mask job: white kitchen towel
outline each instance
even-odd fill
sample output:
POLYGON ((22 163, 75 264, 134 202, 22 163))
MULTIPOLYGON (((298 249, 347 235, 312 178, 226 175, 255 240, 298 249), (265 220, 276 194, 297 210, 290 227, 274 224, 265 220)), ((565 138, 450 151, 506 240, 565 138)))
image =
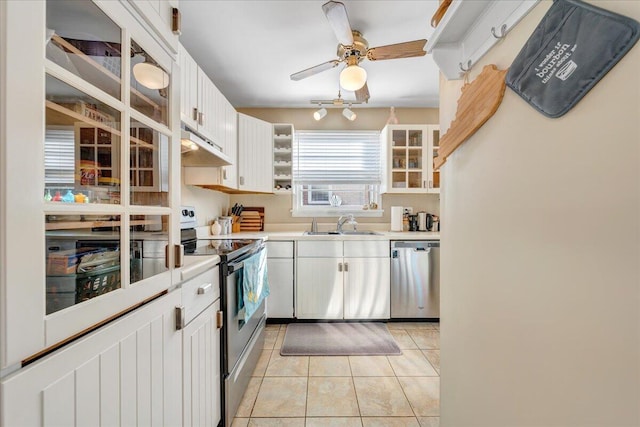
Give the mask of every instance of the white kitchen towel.
POLYGON ((391 206, 391 231, 403 231, 403 206, 391 206))

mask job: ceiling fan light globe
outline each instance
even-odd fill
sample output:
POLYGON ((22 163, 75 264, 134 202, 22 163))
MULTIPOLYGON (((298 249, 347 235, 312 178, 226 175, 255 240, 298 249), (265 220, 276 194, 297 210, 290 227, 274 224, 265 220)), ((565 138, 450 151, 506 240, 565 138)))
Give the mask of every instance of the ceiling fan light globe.
POLYGON ((367 76, 366 70, 365 70, 357 65, 348 65, 340 74, 340 85, 343 89, 351 91, 356 91, 363 87, 366 82, 367 76))
POLYGON ((325 117, 327 113, 327 111, 325 108, 321 108, 313 113, 313 116, 316 121, 318 121, 325 117))
POLYGON ((132 71, 137 82, 149 89, 165 89, 169 84, 169 76, 162 68, 147 62, 134 64, 132 71))

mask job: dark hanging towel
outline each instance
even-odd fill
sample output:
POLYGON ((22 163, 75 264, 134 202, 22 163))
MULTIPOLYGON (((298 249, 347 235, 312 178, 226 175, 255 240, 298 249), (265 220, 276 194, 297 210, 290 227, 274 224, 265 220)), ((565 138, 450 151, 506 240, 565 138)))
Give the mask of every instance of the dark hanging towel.
POLYGON ((506 84, 539 112, 548 117, 555 118, 562 116, 577 104, 586 94, 636 43, 640 34, 640 24, 632 19, 585 3, 579 0, 555 0, 553 4, 536 28, 512 64, 506 77, 506 84))

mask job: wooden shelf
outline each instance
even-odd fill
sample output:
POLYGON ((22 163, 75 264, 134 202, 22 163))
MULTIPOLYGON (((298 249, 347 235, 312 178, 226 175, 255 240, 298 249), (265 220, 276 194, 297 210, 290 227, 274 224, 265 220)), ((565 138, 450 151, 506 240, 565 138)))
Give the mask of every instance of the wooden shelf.
POLYGON ((465 73, 475 64, 537 4, 540 0, 476 0, 472 1, 464 0, 453 0, 439 24, 426 45, 426 51, 432 55, 434 60, 447 79, 453 80, 462 79, 465 73))

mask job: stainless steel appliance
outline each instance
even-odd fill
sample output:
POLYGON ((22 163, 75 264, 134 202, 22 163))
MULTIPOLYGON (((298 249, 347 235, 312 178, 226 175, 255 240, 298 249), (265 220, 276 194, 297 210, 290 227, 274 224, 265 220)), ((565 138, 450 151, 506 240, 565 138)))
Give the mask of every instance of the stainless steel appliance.
MULTIPOLYGON (((185 256, 210 255, 220 255, 221 310, 225 313, 221 337, 221 388, 224 426, 230 426, 255 368, 263 347, 266 318, 264 301, 245 322, 244 310, 239 305, 238 296, 243 285, 244 261, 264 250, 266 246, 262 240, 250 239, 197 239, 194 228, 182 228, 181 239, 185 249, 185 256)), ((181 226, 188 225, 193 222, 185 221, 181 226)), ((190 210, 186 209, 188 217, 190 210)))
POLYGON ((425 212, 419 212, 417 213, 418 217, 418 231, 432 231, 433 225, 433 217, 432 215, 425 212))
POLYGON ((440 268, 439 241, 391 241, 391 318, 406 318, 439 319, 439 284, 440 268))

